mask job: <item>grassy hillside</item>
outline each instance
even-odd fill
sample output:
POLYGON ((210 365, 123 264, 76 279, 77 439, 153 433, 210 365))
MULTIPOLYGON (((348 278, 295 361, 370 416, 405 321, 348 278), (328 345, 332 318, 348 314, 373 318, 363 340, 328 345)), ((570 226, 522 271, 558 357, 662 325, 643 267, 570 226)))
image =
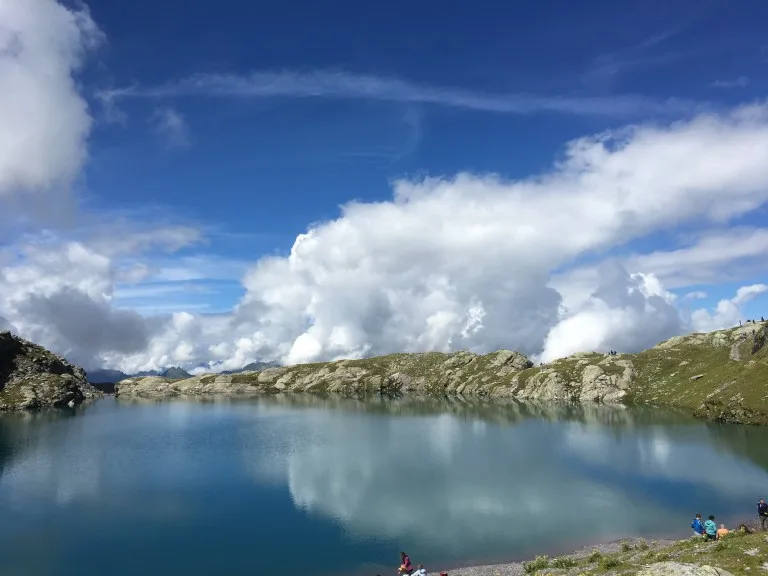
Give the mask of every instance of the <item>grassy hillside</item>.
POLYGON ((634 356, 633 362, 638 372, 632 395, 639 402, 678 406, 691 410, 704 417, 748 423, 768 424, 768 347, 766 341, 768 327, 765 323, 754 326, 750 324, 745 327, 706 334, 674 338, 663 344, 634 356))
POLYGON ((558 574, 577 576, 619 574, 629 576, 636 574, 651 575, 671 575, 684 573, 679 567, 665 563, 688 564, 717 567, 734 575, 764 573, 768 568, 768 540, 765 533, 755 532, 733 531, 718 542, 708 542, 695 538, 672 543, 661 543, 638 541, 619 543, 616 551, 584 551, 578 554, 553 558, 542 556, 524 564, 524 572, 536 576, 548 576, 558 574))

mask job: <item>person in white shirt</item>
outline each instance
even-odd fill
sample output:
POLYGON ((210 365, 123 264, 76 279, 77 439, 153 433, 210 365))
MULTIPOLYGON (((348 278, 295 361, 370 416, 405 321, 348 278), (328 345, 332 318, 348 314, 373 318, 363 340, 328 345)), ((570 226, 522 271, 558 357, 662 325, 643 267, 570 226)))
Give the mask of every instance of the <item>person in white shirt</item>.
POLYGON ((427 576, 427 572, 424 568, 423 564, 419 564, 417 569, 413 574, 412 576, 427 576))

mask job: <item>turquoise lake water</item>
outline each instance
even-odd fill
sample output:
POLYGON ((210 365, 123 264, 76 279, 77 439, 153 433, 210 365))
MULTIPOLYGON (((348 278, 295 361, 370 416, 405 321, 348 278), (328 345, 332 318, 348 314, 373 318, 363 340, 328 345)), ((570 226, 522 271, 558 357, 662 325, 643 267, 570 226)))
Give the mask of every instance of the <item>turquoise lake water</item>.
POLYGON ((598 407, 579 408, 537 404, 480 404, 455 401, 362 401, 293 396, 246 401, 206 401, 129 402, 109 398, 71 410, 0 417, 0 573, 6 576, 131 574, 331 576, 394 574, 401 548, 430 570, 568 551, 588 543, 638 535, 688 536, 691 517, 696 512, 730 521, 753 516, 756 499, 768 496, 768 428, 717 425, 664 410, 598 407))

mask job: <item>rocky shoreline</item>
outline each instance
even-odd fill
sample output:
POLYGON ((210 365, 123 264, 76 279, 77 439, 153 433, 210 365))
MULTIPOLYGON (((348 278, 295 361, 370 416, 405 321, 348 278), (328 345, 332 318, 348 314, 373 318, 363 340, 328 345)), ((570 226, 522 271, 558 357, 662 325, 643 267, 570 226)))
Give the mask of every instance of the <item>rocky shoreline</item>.
MULTIPOLYGON (((622 552, 624 546, 629 546, 635 548, 648 546, 648 550, 660 550, 675 544, 678 540, 670 539, 660 539, 628 538, 587 546, 566 554, 552 556, 551 559, 571 559, 575 561, 584 560, 596 552, 604 556, 622 552)), ((431 575, 438 576, 440 571, 447 571, 450 576, 484 576, 488 575, 499 576, 523 576, 527 574, 526 565, 536 560, 534 558, 529 560, 494 564, 467 566, 460 566, 427 573, 431 575)), ((543 558, 544 554, 537 557, 543 558)))
POLYGON ((768 533, 759 531, 758 521, 749 520, 735 524, 747 529, 733 531, 722 543, 706 542, 694 537, 681 540, 666 538, 655 539, 629 538, 587 546, 570 553, 552 557, 541 555, 526 561, 484 565, 443 568, 428 571, 429 576, 438 576, 441 571, 447 571, 450 576, 559 576, 626 575, 641 574, 645 576, 724 576, 740 574, 758 574, 768 570, 768 533))

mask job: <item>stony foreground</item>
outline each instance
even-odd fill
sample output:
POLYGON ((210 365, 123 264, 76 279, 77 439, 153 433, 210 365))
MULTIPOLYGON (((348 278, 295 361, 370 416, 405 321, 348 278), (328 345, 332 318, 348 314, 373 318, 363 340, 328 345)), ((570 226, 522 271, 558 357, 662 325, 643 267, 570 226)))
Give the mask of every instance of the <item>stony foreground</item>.
MULTIPOLYGON (((680 541, 645 541, 641 539, 629 540, 591 547, 569 555, 551 558, 540 556, 529 562, 463 568, 448 570, 449 576, 614 576, 717 576, 744 575, 759 576, 768 573, 768 536, 764 533, 733 532, 719 542, 705 542, 697 538, 680 541)), ((439 570, 429 571, 430 576, 439 574, 439 570)))
POLYGON ((13 335, 6 330, 0 333, 0 410, 31 409, 62 406, 79 403, 87 399, 102 397, 101 393, 88 384, 85 373, 82 368, 72 365, 64 359, 39 346, 13 335))
POLYGON ((130 378, 117 383, 116 393, 123 397, 164 398, 180 396, 221 395, 241 396, 299 392, 343 394, 349 396, 382 395, 448 395, 493 399, 509 399, 588 403, 641 403, 679 407, 707 419, 752 424, 768 424, 768 325, 759 322, 715 332, 675 337, 641 353, 612 355, 583 352, 537 367, 522 353, 505 350, 479 356, 470 352, 397 354, 372 358, 282 367, 235 374, 204 374, 180 380, 157 377, 130 378))

